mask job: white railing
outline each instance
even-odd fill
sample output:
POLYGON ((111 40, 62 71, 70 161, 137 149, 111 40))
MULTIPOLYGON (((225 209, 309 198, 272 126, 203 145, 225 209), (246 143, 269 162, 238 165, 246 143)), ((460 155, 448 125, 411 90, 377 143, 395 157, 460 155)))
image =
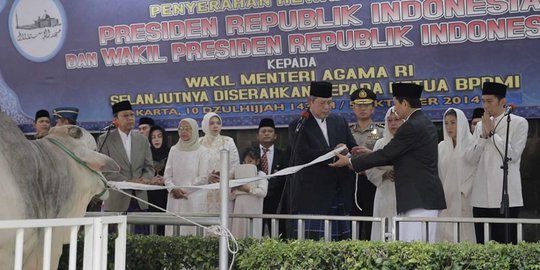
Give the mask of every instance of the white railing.
POLYGON ((84 239, 83 270, 94 270, 107 269, 108 235, 108 224, 117 224, 118 236, 115 241, 115 270, 125 270, 127 220, 125 216, 111 216, 107 217, 82 218, 64 219, 42 219, 20 220, 6 220, 0 221, 0 230, 7 229, 16 229, 14 270, 23 270, 23 261, 24 239, 25 229, 31 229, 44 228, 43 270, 50 270, 51 254, 52 234, 53 228, 64 227, 70 227, 69 260, 69 270, 76 270, 77 244, 77 235, 80 227, 84 225, 84 239))
MULTIPOLYGON (((293 220, 300 228, 295 236, 298 239, 302 239, 305 220, 323 220, 325 225, 324 240, 331 241, 331 229, 330 222, 335 220, 344 221, 351 221, 352 239, 359 239, 357 231, 359 222, 370 222, 381 229, 381 239, 385 239, 391 241, 399 240, 398 228, 400 223, 409 222, 422 222, 423 241, 428 241, 428 223, 452 223, 454 227, 454 242, 460 242, 458 231, 459 224, 474 223, 482 223, 484 227, 485 241, 490 241, 488 230, 490 224, 504 223, 513 224, 517 224, 517 238, 518 242, 523 241, 523 225, 540 225, 540 219, 520 219, 512 218, 508 219, 494 218, 464 218, 434 217, 430 218, 416 217, 404 217, 382 218, 376 217, 342 216, 304 215, 290 215, 266 214, 262 215, 254 214, 231 214, 229 218, 244 218, 249 219, 248 228, 253 231, 253 219, 270 219, 271 225, 270 237, 274 238, 278 238, 279 224, 279 220, 293 220), (392 230, 387 230, 387 224, 391 225, 392 230)), ((127 213, 128 224, 141 224, 160 225, 169 225, 188 226, 192 224, 181 220, 171 215, 163 213, 138 213, 127 213)), ((216 214, 189 214, 188 217, 204 225, 210 225, 219 224, 219 216, 216 214)), ((100 216, 117 215, 122 213, 110 213, 88 212, 86 216, 100 216)))
POLYGON ((428 223, 452 223, 453 227, 453 242, 457 243, 461 241, 459 238, 459 224, 482 223, 484 228, 484 242, 487 243, 490 239, 490 224, 517 224, 517 242, 523 242, 523 224, 540 225, 540 219, 507 218, 462 218, 440 217, 395 217, 390 220, 394 225, 391 233, 392 237, 392 240, 399 240, 399 224, 406 222, 422 222, 422 241, 426 242, 434 240, 432 239, 428 239, 428 223))
MULTIPOLYGON (((360 222, 370 222, 375 224, 372 226, 380 226, 382 234, 381 236, 384 240, 385 227, 388 222, 386 218, 374 217, 350 216, 305 215, 258 214, 230 214, 229 218, 233 219, 240 218, 245 218, 249 220, 248 227, 248 235, 253 235, 254 224, 253 226, 254 219, 267 219, 271 220, 272 228, 270 234, 271 238, 278 238, 279 226, 279 220, 290 220, 299 225, 299 229, 297 233, 298 239, 303 239, 305 220, 320 220, 324 221, 325 232, 324 234, 325 240, 331 241, 331 221, 351 221, 351 225, 352 239, 359 239, 358 230, 360 222)), ((138 212, 123 213, 119 212, 87 212, 85 216, 92 217, 104 216, 127 215, 128 225, 143 224, 147 224, 151 225, 150 231, 156 231, 152 226, 161 225, 194 226, 188 222, 166 213, 148 212, 144 213, 138 212)), ((220 224, 219 214, 197 213, 193 213, 183 216, 202 225, 208 226, 220 224)), ((199 236, 203 235, 201 230, 199 236)), ((129 228, 134 226, 127 226, 129 228)))

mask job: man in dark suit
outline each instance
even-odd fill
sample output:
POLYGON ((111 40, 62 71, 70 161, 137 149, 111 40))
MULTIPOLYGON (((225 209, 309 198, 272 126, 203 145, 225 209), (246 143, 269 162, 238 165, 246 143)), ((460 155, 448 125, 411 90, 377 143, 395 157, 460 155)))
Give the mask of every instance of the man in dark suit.
MULTIPOLYGON (((259 169, 268 175, 276 172, 288 166, 288 157, 286 152, 276 148, 275 143, 277 136, 273 119, 265 118, 260 121, 257 134, 257 138, 259 146, 255 148, 255 152, 260 158, 259 169)), ((267 195, 264 199, 263 214, 277 214, 277 209, 282 195, 285 182, 285 177, 277 177, 269 179, 267 195)), ((271 219, 263 219, 263 232, 271 233, 271 219)), ((280 221, 279 230, 279 234, 283 235, 285 231, 285 224, 280 221)))
MULTIPOLYGON (((438 136, 436 128, 430 120, 425 116, 421 110, 420 98, 423 88, 419 85, 407 83, 394 83, 392 86, 396 113, 406 121, 397 131, 393 139, 383 149, 364 155, 356 156, 351 159, 338 153, 339 160, 330 165, 334 167, 348 166, 359 172, 377 166, 394 165, 397 211, 399 216, 412 217, 438 217, 438 211, 446 208, 444 193, 438 173, 438 136)), ((421 223, 413 222, 404 222, 399 225, 399 240, 408 241, 422 240, 421 223)), ((430 223, 429 232, 429 240, 433 242, 436 228, 435 223, 430 223)), ((362 149, 356 153, 370 153, 370 149, 362 149)))
MULTIPOLYGON (((350 131, 347 121, 342 117, 331 114, 332 104, 332 85, 328 82, 312 82, 308 100, 309 114, 306 119, 292 121, 289 126, 289 140, 292 144, 291 159, 291 165, 298 165, 307 163, 320 156, 344 145, 349 149, 356 147, 356 143, 350 131), (304 128, 297 128, 301 120, 304 128)), ((353 174, 346 169, 328 167, 332 160, 328 160, 305 168, 289 178, 288 203, 289 214, 347 215, 350 211, 352 206, 352 192, 349 188, 353 180, 353 174)), ((324 221, 307 220, 305 226, 306 238, 319 240, 324 234, 324 221)), ((332 222, 332 238, 337 240, 350 237, 350 223, 344 222, 332 222)))

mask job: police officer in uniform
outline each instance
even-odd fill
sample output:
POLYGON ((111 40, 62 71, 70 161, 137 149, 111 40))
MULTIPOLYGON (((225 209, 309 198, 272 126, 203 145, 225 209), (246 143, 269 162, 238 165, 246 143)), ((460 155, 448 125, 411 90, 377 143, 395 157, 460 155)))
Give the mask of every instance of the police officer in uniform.
POLYGON ((53 114, 56 122, 56 126, 73 125, 77 125, 77 120, 79 113, 79 109, 75 107, 58 107, 53 110, 53 114))
MULTIPOLYGON (((356 117, 357 122, 351 126, 351 132, 358 146, 362 146, 372 150, 376 141, 383 136, 384 126, 374 123, 372 119, 375 109, 376 94, 372 91, 361 87, 350 95, 352 105, 352 109, 356 117)), ((373 216, 373 207, 376 188, 367 178, 364 172, 357 173, 357 178, 352 189, 356 194, 352 197, 357 200, 353 203, 353 209, 350 215, 359 216, 373 216), (362 209, 361 211, 358 207, 362 209)), ((359 238, 363 240, 370 240, 372 222, 364 222, 360 226, 359 238)))

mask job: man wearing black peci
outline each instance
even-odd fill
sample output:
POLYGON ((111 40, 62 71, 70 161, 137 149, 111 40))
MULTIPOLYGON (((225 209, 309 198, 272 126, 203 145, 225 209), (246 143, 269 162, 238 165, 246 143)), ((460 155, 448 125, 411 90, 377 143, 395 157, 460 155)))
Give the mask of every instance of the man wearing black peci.
MULTIPOLYGON (((507 86, 501 83, 485 82, 482 88, 482 105, 485 110, 481 121, 477 124, 474 134, 474 142, 466 149, 466 159, 473 164, 478 164, 473 180, 471 203, 473 207, 473 216, 479 218, 518 218, 520 207, 524 207, 523 201, 520 170, 521 157, 526 145, 528 130, 528 124, 527 120, 506 110, 507 101, 506 96, 507 86), (508 137, 508 179, 507 186, 508 204, 507 215, 500 212, 503 186, 503 171, 502 167, 505 153, 505 145, 508 137)), ((508 225, 499 223, 500 224, 490 224, 490 239, 502 243, 517 243, 517 224, 508 225)), ((484 224, 476 223, 475 227, 477 242, 484 243, 484 224)))
MULTIPOLYGON (((438 175, 438 136, 435 125, 422 113, 420 99, 423 87, 419 85, 408 83, 394 83, 392 86, 394 98, 395 110, 399 117, 406 120, 397 131, 394 137, 383 149, 373 152, 368 149, 362 152, 369 154, 356 156, 351 159, 338 153, 339 160, 329 166, 336 167, 348 166, 358 172, 377 166, 394 165, 397 212, 399 216, 410 217, 438 217, 439 210, 447 208, 442 184, 438 175)), ((401 222, 399 226, 399 240, 406 241, 417 241, 422 239, 421 222, 401 222)), ((429 230, 429 240, 433 242, 435 235, 435 223, 430 223, 429 230)))
MULTIPOLYGON (((288 166, 288 156, 286 152, 279 149, 275 146, 277 135, 273 119, 269 118, 265 118, 260 121, 257 133, 257 140, 259 145, 255 149, 256 154, 260 157, 259 169, 268 175, 276 172, 288 166)), ((285 183, 285 178, 284 176, 269 179, 267 194, 264 199, 263 210, 263 214, 277 214, 277 210, 283 191, 285 183)), ((270 219, 263 219, 263 233, 270 234, 272 228, 270 219)), ((280 222, 279 229, 279 234, 284 235, 285 230, 285 226, 284 222, 280 222)))
POLYGON ((50 115, 48 111, 43 109, 36 112, 35 119, 33 125, 36 131, 36 133, 33 139, 39 139, 45 137, 48 133, 51 127, 50 120, 50 115))
MULTIPOLYGON (((135 114, 129 101, 122 101, 112 105, 113 121, 118 128, 110 132, 110 134, 102 134, 98 139, 98 147, 101 153, 110 157, 117 162, 120 167, 120 171, 116 173, 103 173, 108 181, 140 183, 141 184, 162 184, 162 182, 155 182, 153 178, 155 174, 150 144, 147 138, 136 132, 132 132, 135 122, 135 114)), ((104 203, 104 210, 114 212, 146 212, 148 205, 142 202, 116 191, 110 191, 109 197, 104 203)), ((127 192, 145 201, 149 200, 148 199, 146 190, 127 190, 127 192)), ((149 234, 149 227, 146 225, 136 225, 135 230, 135 234, 149 234)))
MULTIPOLYGON (((303 128, 297 131, 300 119, 291 122, 289 126, 289 141, 292 146, 291 165, 298 165, 307 163, 320 156, 339 147, 344 146, 351 150, 356 144, 345 119, 339 116, 331 114, 332 104, 332 84, 328 82, 311 82, 310 95, 308 99, 309 115, 303 122, 303 128)), ((349 170, 341 168, 332 168, 327 165, 333 160, 329 160, 303 169, 288 179, 289 183, 288 198, 290 214, 346 215, 350 212, 352 200, 352 192, 349 188, 353 179, 353 175, 349 170)), ((324 236, 324 220, 305 220, 305 238, 318 240, 324 236)), ((350 238, 350 222, 332 222, 332 239, 337 240, 350 238)))

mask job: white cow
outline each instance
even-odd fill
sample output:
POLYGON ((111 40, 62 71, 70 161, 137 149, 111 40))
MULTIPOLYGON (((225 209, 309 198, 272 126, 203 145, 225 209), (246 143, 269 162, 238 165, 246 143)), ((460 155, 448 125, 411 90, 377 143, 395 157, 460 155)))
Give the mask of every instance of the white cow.
MULTIPOLYGON (((92 136, 85 130, 76 126, 64 126, 51 129, 49 135, 45 138, 29 142, 11 119, 0 111, 0 220, 83 217, 88 204, 93 196, 102 192, 105 188, 101 172, 112 172, 120 170, 118 165, 110 158, 95 151, 96 144, 92 136), (75 154, 71 158, 70 153, 75 154)), ((43 229, 25 231, 24 258, 24 269, 42 269, 43 229)), ((0 230, 0 268, 5 269, 13 269, 14 265, 15 230, 0 230)), ((51 269, 56 269, 61 252, 62 246, 68 239, 68 229, 54 229, 53 234, 51 269)))

